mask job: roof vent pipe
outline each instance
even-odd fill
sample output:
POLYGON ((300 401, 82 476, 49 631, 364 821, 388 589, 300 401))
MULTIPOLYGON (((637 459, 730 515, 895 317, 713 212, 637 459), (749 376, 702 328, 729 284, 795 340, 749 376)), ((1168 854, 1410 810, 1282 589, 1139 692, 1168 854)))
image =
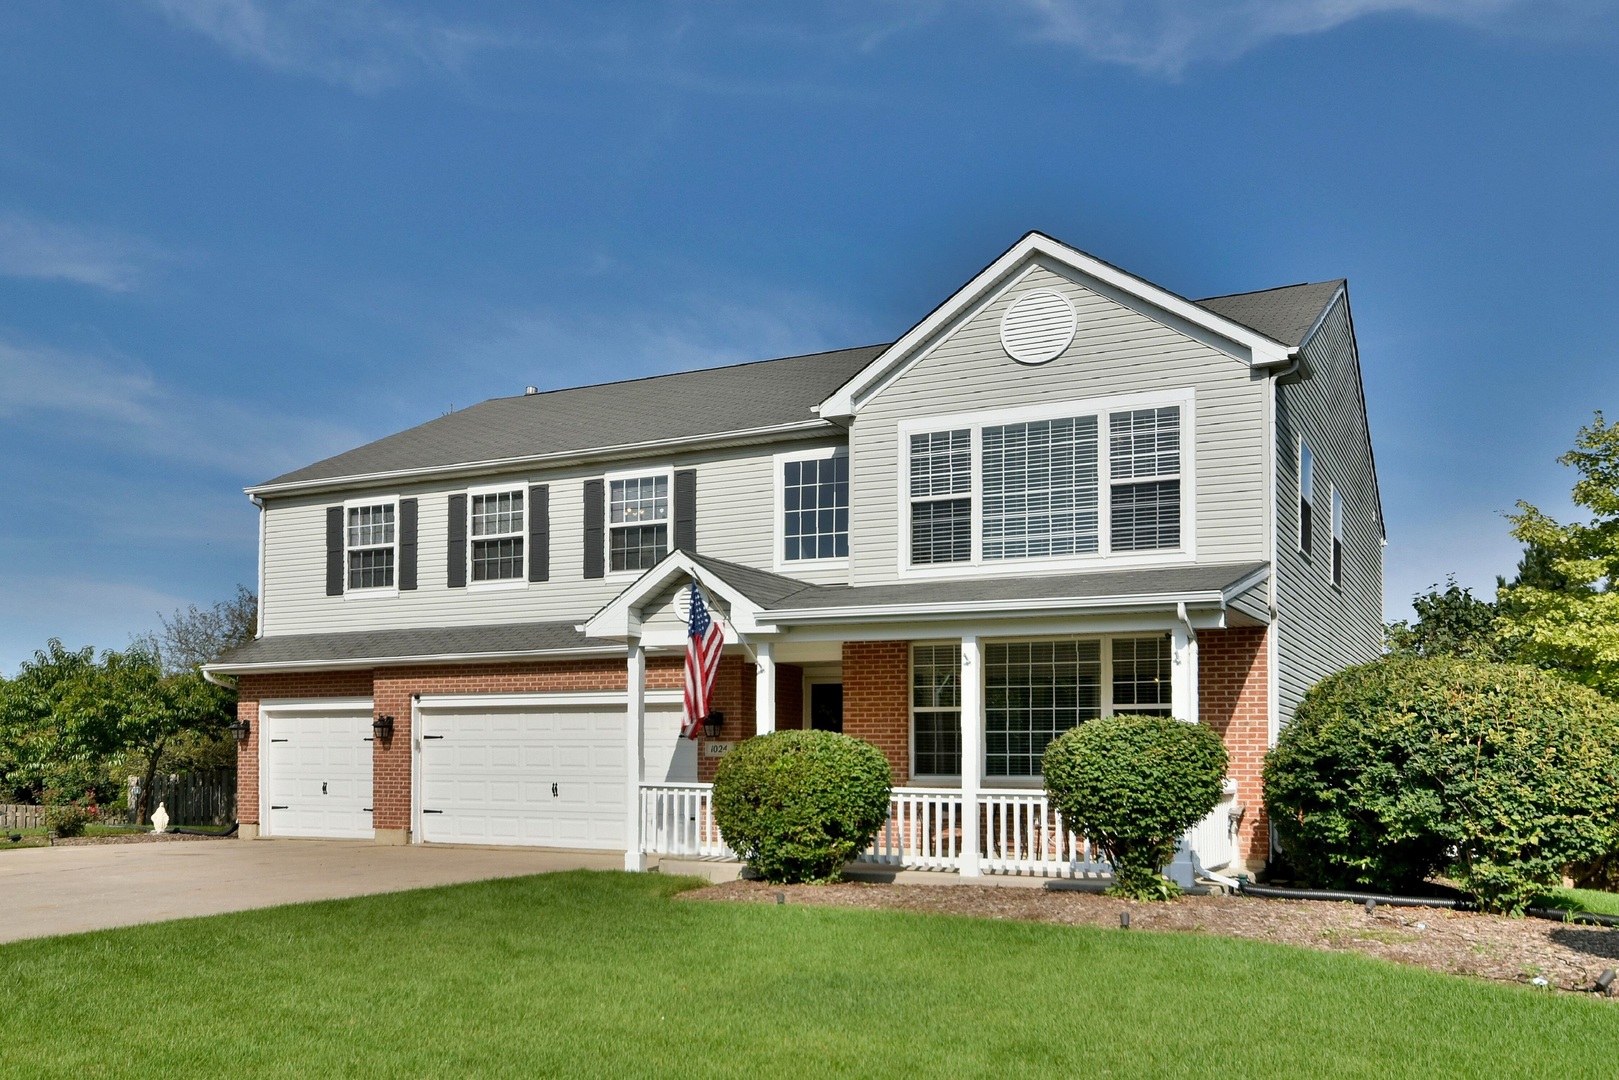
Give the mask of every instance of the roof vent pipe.
POLYGON ((530 396, 537 395, 539 391, 538 387, 531 385, 525 387, 524 396, 530 396))

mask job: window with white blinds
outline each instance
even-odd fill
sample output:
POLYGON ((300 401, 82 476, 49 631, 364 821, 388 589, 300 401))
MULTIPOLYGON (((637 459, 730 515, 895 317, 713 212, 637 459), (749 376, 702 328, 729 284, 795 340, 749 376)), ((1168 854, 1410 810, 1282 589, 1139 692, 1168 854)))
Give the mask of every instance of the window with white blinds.
POLYGON ((962 759, 960 705, 961 647, 955 643, 944 645, 915 645, 912 651, 912 676, 913 776, 960 776, 962 759))
POLYGON ((1111 497, 1111 549, 1117 551, 1172 549, 1180 546, 1180 409, 1174 406, 1114 413, 1109 416, 1111 497))
POLYGON ((1013 414, 949 430, 908 434, 909 565, 915 567, 1190 549, 1183 536, 1184 407, 1179 403, 1144 408, 1076 413, 1025 419, 1013 414))
POLYGON ((911 513, 911 562, 918 565, 971 561, 972 556, 972 473, 971 432, 966 429, 911 435, 909 461, 911 513))
POLYGON ((986 427, 982 430, 983 558, 994 559, 1059 556, 1098 550, 1099 507, 1097 417, 1087 416, 986 427))

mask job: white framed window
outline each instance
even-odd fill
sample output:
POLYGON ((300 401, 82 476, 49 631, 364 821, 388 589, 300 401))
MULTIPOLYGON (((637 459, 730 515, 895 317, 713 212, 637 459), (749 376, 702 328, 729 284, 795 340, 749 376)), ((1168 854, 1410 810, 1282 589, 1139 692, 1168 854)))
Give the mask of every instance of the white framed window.
POLYGON ((526 492, 521 488, 499 488, 468 492, 468 528, 470 584, 523 582, 525 575, 526 492))
POLYGON ((1104 558, 1117 565, 1146 565, 1196 555, 1192 442, 1195 393, 1187 389, 901 422, 899 433, 902 453, 900 573, 910 576, 947 574, 968 566, 980 572, 1020 572, 1104 558))
POLYGON ((1334 484, 1331 488, 1331 529, 1332 541, 1330 573, 1333 585, 1341 588, 1343 577, 1343 503, 1341 493, 1334 484))
POLYGON ((608 519, 607 523, 608 569, 612 572, 638 572, 651 568, 668 553, 671 513, 672 470, 665 470, 607 475, 608 519))
POLYGON ((1299 550, 1306 555, 1310 553, 1312 541, 1314 506, 1313 481, 1313 454, 1308 444, 1301 438, 1299 442, 1298 465, 1299 486, 1298 541, 1299 550))
MULTIPOLYGON (((1161 633, 985 642, 984 648, 984 702, 983 777, 1022 785, 1039 779, 1042 756, 1053 739, 1084 721, 1120 713, 1173 714, 1173 647, 1169 634, 1161 633)), ((911 678, 912 776, 947 779, 961 775, 960 644, 953 644, 913 643, 911 678)))
POLYGON ((776 556, 778 567, 806 562, 833 563, 849 558, 850 459, 846 447, 830 447, 812 451, 777 454, 775 458, 775 473, 778 533, 776 556))
POLYGON ((345 546, 345 593, 386 594, 397 592, 396 566, 398 499, 378 500, 353 500, 344 504, 345 546))

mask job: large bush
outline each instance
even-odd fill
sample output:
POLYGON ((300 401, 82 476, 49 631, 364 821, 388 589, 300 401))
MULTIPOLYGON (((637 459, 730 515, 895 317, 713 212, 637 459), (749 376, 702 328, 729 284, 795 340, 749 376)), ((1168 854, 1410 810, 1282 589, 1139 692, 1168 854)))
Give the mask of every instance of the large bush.
POLYGON ((1218 804, 1228 755, 1219 736, 1210 728, 1163 716, 1120 715, 1087 721, 1050 743, 1042 763, 1046 789, 1069 828, 1087 837, 1112 863, 1114 880, 1110 893, 1142 900, 1169 898, 1179 891, 1160 872, 1173 858, 1182 834, 1218 804))
POLYGON ((1310 690, 1265 763, 1265 799, 1288 861, 1316 885, 1399 891, 1413 887, 1446 870, 1492 910, 1518 912, 1536 893, 1557 883, 1564 867, 1614 849, 1619 830, 1619 707, 1595 693, 1543 671, 1509 665, 1433 658, 1382 660, 1333 675, 1310 690))
POLYGON ((833 732, 788 730, 757 737, 741 743, 720 762, 713 787, 713 816, 727 843, 764 879, 774 882, 819 882, 835 879, 842 867, 870 844, 889 812, 892 773, 885 756, 872 744, 833 732))

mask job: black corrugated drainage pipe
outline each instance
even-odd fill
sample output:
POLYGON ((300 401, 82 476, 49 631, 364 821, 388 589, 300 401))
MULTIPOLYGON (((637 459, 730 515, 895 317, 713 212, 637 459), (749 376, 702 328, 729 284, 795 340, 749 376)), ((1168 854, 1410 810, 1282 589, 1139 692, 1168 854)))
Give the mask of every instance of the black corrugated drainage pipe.
MULTIPOLYGON (((1258 898, 1308 900, 1364 904, 1368 902, 1395 907, 1423 907, 1470 911, 1475 910, 1474 901, 1464 898, 1426 897, 1410 897, 1362 892, 1257 886, 1243 879, 1240 890, 1242 894, 1258 898)), ((1614 928, 1619 926, 1619 916, 1550 908, 1529 907, 1524 911, 1527 915, 1548 920, 1614 928)))
POLYGON ((197 835, 219 837, 227 837, 235 834, 239 828, 239 822, 233 822, 231 826, 223 832, 218 833, 207 830, 196 829, 181 827, 175 827, 167 830, 172 833, 187 835, 197 835))

